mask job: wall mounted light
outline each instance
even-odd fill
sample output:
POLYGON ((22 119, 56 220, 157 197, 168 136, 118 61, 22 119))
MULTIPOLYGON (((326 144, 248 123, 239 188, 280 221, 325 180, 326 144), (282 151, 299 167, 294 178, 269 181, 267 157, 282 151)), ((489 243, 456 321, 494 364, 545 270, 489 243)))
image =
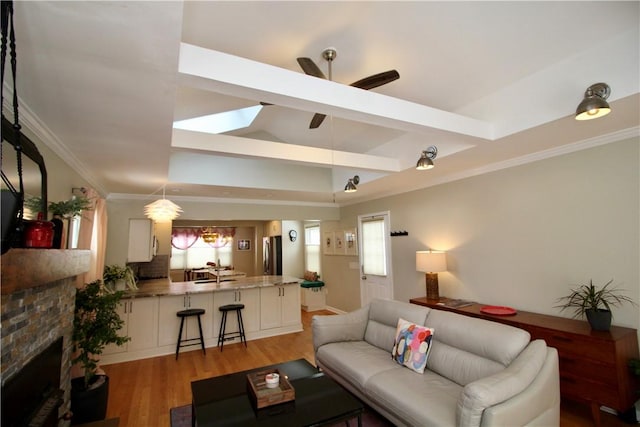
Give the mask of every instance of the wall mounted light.
POLYGON ((344 192, 350 193, 355 191, 356 193, 357 189, 356 185, 358 185, 360 181, 359 182, 359 177, 360 176, 356 175, 352 178, 349 178, 347 184, 345 185, 344 192))
POLYGON ((425 272, 425 278, 427 299, 432 300, 439 300, 438 277, 437 273, 442 272, 447 270, 446 259, 446 253, 439 251, 416 251, 416 271, 425 272))
POLYGON ((575 119, 578 120, 589 120, 605 116, 611 112, 611 109, 606 100, 609 96, 611 91, 609 86, 605 83, 596 83, 587 88, 584 98, 577 108, 575 119))
POLYGON ((426 150, 422 151, 421 157, 417 160, 416 169, 419 170, 425 170, 432 169, 434 166, 433 160, 437 157, 437 146, 429 146, 426 150))

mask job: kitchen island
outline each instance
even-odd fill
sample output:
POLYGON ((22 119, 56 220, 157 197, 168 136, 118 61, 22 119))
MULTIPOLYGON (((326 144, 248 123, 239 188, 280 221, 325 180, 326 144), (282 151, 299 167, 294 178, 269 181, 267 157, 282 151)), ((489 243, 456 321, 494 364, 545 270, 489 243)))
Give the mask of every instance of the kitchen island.
MULTIPOLYGON (((219 307, 226 304, 239 303, 246 305, 242 312, 247 341, 266 337, 302 331, 300 307, 300 279, 286 276, 253 276, 218 283, 215 279, 180 282, 172 282, 168 278, 139 281, 137 291, 126 291, 121 303, 119 313, 125 324, 122 331, 132 339, 122 347, 107 346, 100 361, 103 365, 175 353, 180 321, 176 315, 178 311, 193 308, 203 308, 205 312, 201 319, 206 348, 217 346, 221 316, 219 307)), ((188 317, 183 330, 183 339, 198 338, 197 319, 188 317)), ((227 331, 237 330, 237 319, 229 317, 226 324, 227 331)), ((190 351, 200 351, 194 346, 190 351)), ((190 350, 181 348, 181 352, 190 350)))

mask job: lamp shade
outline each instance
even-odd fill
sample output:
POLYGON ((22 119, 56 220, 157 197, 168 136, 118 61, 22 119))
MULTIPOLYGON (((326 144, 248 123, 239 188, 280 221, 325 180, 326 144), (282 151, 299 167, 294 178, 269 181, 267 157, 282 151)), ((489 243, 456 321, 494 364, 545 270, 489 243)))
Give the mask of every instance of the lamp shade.
POLYGON ((144 210, 147 217, 157 222, 167 222, 171 221, 179 216, 182 210, 179 206, 169 200, 163 198, 145 206, 144 210))
POLYGON ((416 270, 423 272, 442 272, 447 270, 446 259, 446 253, 441 251, 416 251, 416 270))
POLYGON ((586 90, 584 98, 577 108, 575 118, 577 120, 590 120, 604 116, 610 113, 611 109, 606 100, 609 96, 611 92, 610 87, 605 83, 597 83, 592 85, 586 90))

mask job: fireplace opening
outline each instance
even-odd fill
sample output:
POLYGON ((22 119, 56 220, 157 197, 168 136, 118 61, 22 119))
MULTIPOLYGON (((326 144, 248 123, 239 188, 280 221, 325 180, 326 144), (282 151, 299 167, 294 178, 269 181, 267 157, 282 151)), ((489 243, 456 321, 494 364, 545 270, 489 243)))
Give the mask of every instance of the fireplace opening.
POLYGON ((63 403, 64 391, 60 389, 60 382, 63 347, 63 338, 60 337, 25 365, 22 369, 4 383, 2 389, 1 426, 8 427, 28 426, 33 427, 55 427, 58 423, 58 409, 63 403))

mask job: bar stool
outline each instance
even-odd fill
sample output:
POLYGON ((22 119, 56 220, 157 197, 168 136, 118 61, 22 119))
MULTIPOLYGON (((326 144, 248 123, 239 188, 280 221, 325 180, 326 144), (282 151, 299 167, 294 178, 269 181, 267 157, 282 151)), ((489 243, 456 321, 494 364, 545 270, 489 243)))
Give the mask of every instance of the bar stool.
POLYGON ((222 316, 217 344, 222 352, 223 348, 224 340, 230 340, 239 337, 246 347, 247 346, 244 328, 241 311, 244 307, 244 304, 229 304, 218 307, 222 314, 222 316), (234 332, 225 332, 226 327, 227 313, 230 311, 235 311, 237 315, 239 331, 234 332))
POLYGON ((176 312, 176 316, 181 318, 179 331, 177 344, 176 349, 176 361, 178 358, 180 348, 183 347, 191 346, 200 344, 202 348, 204 354, 206 354, 201 323, 201 316, 205 313, 205 309, 199 309, 188 309, 176 312), (186 317, 197 316, 198 325, 199 331, 199 338, 186 339, 182 339, 182 333, 184 325, 185 319, 186 317), (198 342, 192 342, 194 341, 200 341, 198 342), (187 342, 190 343, 183 344, 187 342))

